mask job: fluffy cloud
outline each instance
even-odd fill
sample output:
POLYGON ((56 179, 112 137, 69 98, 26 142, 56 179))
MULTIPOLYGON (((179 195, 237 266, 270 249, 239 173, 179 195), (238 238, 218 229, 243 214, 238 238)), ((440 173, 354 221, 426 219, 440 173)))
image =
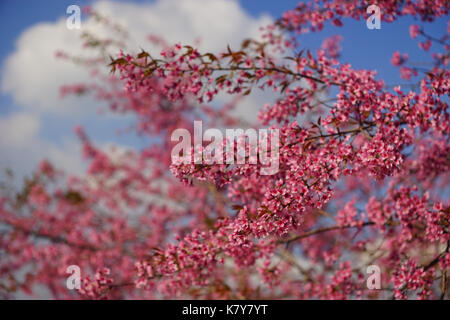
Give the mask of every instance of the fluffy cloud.
POLYGON ((39 160, 46 158, 55 163, 58 167, 73 173, 82 173, 82 164, 80 160, 80 144, 72 139, 65 138, 58 143, 42 139, 39 135, 41 127, 41 122, 38 116, 28 112, 19 112, 0 118, 0 148, 2 155, 0 158, 0 167, 12 169, 16 175, 21 176, 29 174, 31 170, 37 166, 39 160))
POLYGON ((0 118, 0 144, 3 146, 14 146, 14 145, 18 146, 26 144, 29 140, 34 138, 37 134, 40 127, 40 123, 38 118, 29 113, 19 112, 21 113, 16 113, 4 118, 0 118))
POLYGON ((130 30, 135 40, 135 47, 143 46, 146 42, 145 40, 148 34, 154 34, 162 36, 168 41, 173 43, 177 42, 190 43, 200 39, 200 49, 217 52, 225 49, 227 42, 231 45, 238 45, 245 37, 259 37, 259 27, 266 25, 272 21, 268 15, 257 18, 253 18, 240 7, 237 1, 231 0, 159 0, 154 3, 145 5, 138 5, 127 3, 121 3, 99 2, 94 5, 94 9, 111 18, 112 21, 124 26, 126 30, 130 30))

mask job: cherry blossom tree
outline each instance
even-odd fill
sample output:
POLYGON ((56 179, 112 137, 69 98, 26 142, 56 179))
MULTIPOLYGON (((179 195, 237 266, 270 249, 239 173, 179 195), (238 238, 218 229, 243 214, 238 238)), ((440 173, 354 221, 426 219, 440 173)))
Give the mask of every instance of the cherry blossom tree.
MULTIPOLYGON (((430 56, 430 69, 409 65, 407 53, 395 52, 390 62, 410 84, 390 87, 371 70, 358 70, 339 60, 341 35, 326 39, 319 50, 312 52, 298 43, 303 33, 319 32, 325 27, 339 28, 348 19, 366 20, 368 1, 320 0, 299 5, 262 30, 262 40, 246 39, 238 49, 225 45, 221 53, 202 52, 188 44, 170 44, 155 36, 148 37, 152 43, 161 47, 160 53, 131 47, 110 58, 107 53, 111 46, 120 46, 122 30, 95 12, 88 12, 99 21, 117 29, 117 39, 103 40, 84 34, 85 46, 101 49, 99 59, 74 60, 89 70, 96 81, 61 88, 62 94, 90 94, 109 104, 111 112, 135 115, 137 133, 151 138, 151 143, 141 150, 105 149, 94 145, 81 126, 74 129, 83 146, 83 156, 89 165, 84 176, 67 176, 45 159, 20 191, 4 184, 0 203, 0 295, 13 298, 18 291, 34 295, 44 290, 54 298, 109 299, 139 298, 248 299, 440 299, 448 299, 450 248, 448 187, 450 162, 448 97, 450 89, 449 58, 449 25, 442 35, 428 35, 425 24, 448 14, 449 2, 442 0, 375 1, 382 11, 382 23, 392 23, 406 15, 415 17, 418 22, 410 27, 410 35, 422 49, 440 51, 430 56), (171 158, 171 133, 178 128, 192 129, 193 121, 201 119, 208 127, 229 128, 245 125, 233 111, 240 103, 240 98, 257 90, 271 91, 278 96, 276 102, 261 106, 255 126, 276 128, 280 131, 279 171, 272 175, 260 175, 260 164, 214 164, 172 163, 171 158), (80 290, 68 290, 66 268, 71 265, 79 265, 82 278, 80 290), (381 289, 369 289, 367 267, 377 265, 381 273, 381 289), (217 94, 231 96, 230 103, 218 105, 217 94), (97 70, 107 63, 112 74, 104 75, 97 70)), ((65 53, 59 53, 60 58, 74 59, 65 53)))

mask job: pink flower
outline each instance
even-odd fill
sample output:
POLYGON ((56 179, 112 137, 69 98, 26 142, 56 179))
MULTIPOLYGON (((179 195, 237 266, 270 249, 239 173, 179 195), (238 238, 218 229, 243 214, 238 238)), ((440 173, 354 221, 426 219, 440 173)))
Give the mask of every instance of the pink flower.
POLYGON ((333 25, 340 27, 343 25, 341 21, 342 20, 336 19, 335 18, 332 22, 333 25))
POLYGON ((341 48, 339 43, 342 41, 343 37, 339 35, 335 35, 325 39, 322 44, 321 47, 325 50, 329 57, 333 58, 334 59, 338 58, 340 54, 341 48))
POLYGON ((399 51, 395 51, 391 59, 391 63, 395 66, 399 66, 406 62, 408 59, 408 55, 406 54, 403 55, 403 57, 399 51))
POLYGON ((410 80, 412 75, 417 73, 410 68, 405 67, 401 67, 400 70, 401 78, 406 80, 410 80))
POLYGON ((409 29, 409 32, 412 39, 414 39, 418 36, 420 29, 418 25, 411 25, 409 29))
POLYGON ((430 48, 432 44, 431 40, 428 40, 424 42, 420 42, 418 43, 419 47, 426 51, 428 51, 430 48))

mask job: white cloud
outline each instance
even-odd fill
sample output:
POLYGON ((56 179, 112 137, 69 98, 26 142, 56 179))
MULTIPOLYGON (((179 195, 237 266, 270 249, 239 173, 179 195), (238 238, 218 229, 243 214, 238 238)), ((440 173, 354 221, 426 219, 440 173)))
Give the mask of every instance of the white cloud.
POLYGON ((87 80, 86 71, 66 61, 56 61, 55 56, 56 50, 63 48, 69 52, 76 52, 80 46, 79 33, 67 30, 61 20, 56 23, 40 23, 26 30, 19 38, 16 43, 16 50, 5 60, 2 75, 2 91, 7 94, 11 94, 15 103, 28 109, 43 112, 53 111, 63 113, 72 110, 76 110, 76 105, 70 100, 62 101, 59 97, 59 87, 64 84, 68 84, 87 80))
POLYGON ((29 113, 21 112, 4 118, 0 118, 0 144, 2 145, 17 146, 26 144, 29 140, 34 138, 37 134, 40 127, 40 123, 38 118, 29 113))
POLYGON ((146 43, 145 39, 149 33, 163 36, 169 43, 181 42, 187 44, 199 39, 201 49, 217 52, 226 49, 226 43, 237 46, 245 37, 259 37, 259 27, 266 25, 272 20, 268 15, 257 18, 252 17, 241 8, 236 0, 159 0, 154 3, 140 6, 128 3, 118 3, 100 2, 94 5, 95 9, 112 18, 111 20, 124 26, 133 36, 137 41, 138 46, 146 43))
POLYGON ((22 176, 30 173, 37 168, 38 162, 45 158, 53 162, 60 168, 72 173, 81 173, 83 167, 80 155, 80 143, 74 139, 64 138, 61 143, 57 143, 46 140, 39 137, 39 133, 42 126, 39 117, 30 113, 25 112, 21 112, 5 116, 0 118, 0 148, 2 155, 0 158, 0 167, 12 169, 17 176, 22 176))

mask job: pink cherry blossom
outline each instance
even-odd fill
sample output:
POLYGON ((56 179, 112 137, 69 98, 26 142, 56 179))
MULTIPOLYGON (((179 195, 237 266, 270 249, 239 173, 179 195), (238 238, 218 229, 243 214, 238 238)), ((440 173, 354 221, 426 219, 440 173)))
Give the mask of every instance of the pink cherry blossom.
POLYGON ((418 36, 420 29, 418 25, 411 25, 409 29, 409 32, 412 39, 414 39, 418 36))

